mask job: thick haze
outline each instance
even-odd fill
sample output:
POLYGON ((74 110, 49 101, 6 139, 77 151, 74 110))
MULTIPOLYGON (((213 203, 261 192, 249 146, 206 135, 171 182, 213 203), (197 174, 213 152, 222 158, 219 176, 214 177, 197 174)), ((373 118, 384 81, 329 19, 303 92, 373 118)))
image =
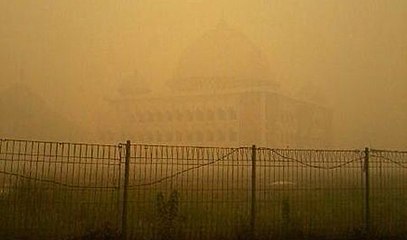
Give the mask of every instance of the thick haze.
MULTIPOLYGON (((82 0, 0 0, 0 93, 17 84, 24 85, 43 98, 50 109, 74 122, 78 126, 88 126, 101 119, 100 112, 107 104, 104 99, 112 96, 129 73, 138 72, 134 81, 148 81, 161 90, 166 82, 174 76, 180 56, 196 39, 215 27, 222 19, 232 28, 244 34, 263 52, 277 81, 285 92, 297 93, 309 86, 307 91, 320 91, 325 99, 323 103, 333 108, 334 114, 335 146, 357 148, 364 146, 380 148, 407 148, 407 0, 191 0, 142 0, 132 1, 82 0)), ((12 98, 16 93, 5 96, 12 98)))

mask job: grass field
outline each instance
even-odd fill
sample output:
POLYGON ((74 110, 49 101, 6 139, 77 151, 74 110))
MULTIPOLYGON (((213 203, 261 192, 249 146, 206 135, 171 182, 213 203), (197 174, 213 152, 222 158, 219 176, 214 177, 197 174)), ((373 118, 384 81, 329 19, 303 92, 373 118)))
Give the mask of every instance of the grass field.
MULTIPOLYGON (((366 236, 368 226, 371 239, 390 239, 407 237, 407 172, 401 163, 407 154, 392 153, 387 155, 396 161, 381 161, 372 158, 369 168, 369 183, 366 182, 366 171, 363 160, 363 152, 357 151, 272 150, 260 149, 257 156, 256 168, 252 167, 251 148, 206 148, 151 146, 134 146, 134 154, 130 156, 128 171, 126 226, 128 239, 249 239, 255 237, 259 239, 357 239, 366 236)), ((13 147, 3 147, 0 152, 0 239, 119 239, 122 228, 125 171, 122 150, 119 146, 77 145, 50 143, 38 144, 28 148, 20 147, 19 154, 13 154, 13 147)))
MULTIPOLYGON (((129 190, 128 205, 128 230, 130 239, 160 239, 165 236, 175 239, 235 239, 250 234, 250 218, 251 198, 249 185, 242 184, 235 189, 228 185, 229 191, 222 190, 218 181, 218 186, 185 184, 171 189, 167 183, 152 187, 141 187, 129 190), (176 194, 176 198, 171 200, 171 194, 176 194)), ((70 189, 21 179, 19 187, 11 191, 0 200, 0 239, 60 239, 84 236, 93 231, 119 231, 121 213, 120 190, 84 190, 70 189)), ((287 238, 293 235, 303 237, 312 236, 337 237, 352 236, 362 233, 365 225, 364 219, 365 201, 363 188, 328 187, 312 188, 307 186, 299 187, 276 187, 262 190, 260 183, 256 196, 256 233, 258 237, 267 236, 277 238, 287 238)), ((401 186, 394 188, 372 189, 370 199, 371 225, 372 233, 385 236, 400 236, 407 231, 407 208, 405 204, 407 197, 401 186)), ((386 183, 397 187, 397 183, 386 183)))

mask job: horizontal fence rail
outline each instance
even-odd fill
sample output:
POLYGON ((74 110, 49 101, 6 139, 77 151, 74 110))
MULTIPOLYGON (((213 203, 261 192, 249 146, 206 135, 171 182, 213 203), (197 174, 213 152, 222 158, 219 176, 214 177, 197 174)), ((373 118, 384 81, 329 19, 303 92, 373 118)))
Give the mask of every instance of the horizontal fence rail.
POLYGON ((403 236, 407 231, 407 210, 405 206, 407 183, 407 152, 368 149, 360 150, 327 150, 281 149, 258 147, 243 147, 229 148, 131 144, 130 141, 114 145, 52 142, 2 139, 0 143, 0 239, 79 239, 84 236, 90 239, 101 233, 127 239, 289 239, 307 236, 312 237, 325 236, 341 238, 358 235, 403 236))
POLYGON ((118 146, 109 145, 81 144, 16 140, 0 140, 0 187, 1 191, 0 202, 0 239, 62 239, 68 236, 74 237, 84 235, 87 231, 98 228, 100 224, 109 221, 115 228, 118 223, 118 204, 120 200, 121 155, 123 150, 118 146))
POLYGON ((371 229, 376 229, 389 235, 395 234, 407 236, 407 205, 407 152, 398 151, 376 150, 372 149, 369 154, 370 156, 369 162, 370 182, 369 188, 370 192, 369 200, 370 202, 370 221, 371 229))

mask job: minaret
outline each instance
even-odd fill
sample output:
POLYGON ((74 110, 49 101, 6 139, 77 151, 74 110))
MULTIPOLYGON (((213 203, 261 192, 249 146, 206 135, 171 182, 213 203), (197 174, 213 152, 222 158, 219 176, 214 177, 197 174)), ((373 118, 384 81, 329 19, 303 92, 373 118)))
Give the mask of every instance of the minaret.
POLYGON ((23 61, 23 59, 24 58, 20 57, 20 60, 18 68, 19 68, 18 71, 18 76, 16 81, 16 85, 22 86, 23 84, 24 86, 26 76, 24 75, 26 75, 24 67, 25 65, 23 61))
POLYGON ((20 65, 19 75, 18 80, 18 84, 21 84, 19 85, 23 84, 25 76, 24 68, 20 65))

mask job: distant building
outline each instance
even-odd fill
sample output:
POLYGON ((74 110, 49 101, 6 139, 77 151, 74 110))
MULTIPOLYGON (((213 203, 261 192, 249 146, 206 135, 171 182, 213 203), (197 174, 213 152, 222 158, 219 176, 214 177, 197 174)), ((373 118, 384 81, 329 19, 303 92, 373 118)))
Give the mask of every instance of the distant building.
POLYGON ((0 92, 0 138, 40 140, 59 141, 83 141, 91 139, 91 132, 49 107, 45 99, 41 98, 37 93, 25 85, 18 83, 11 86, 0 92))
POLYGON ((273 81, 267 63, 263 58, 260 51, 242 34, 229 28, 223 24, 207 33, 185 52, 173 79, 167 83, 169 91, 158 93, 146 86, 140 86, 140 90, 134 90, 134 94, 124 94, 111 101, 113 107, 117 110, 116 115, 120 120, 121 132, 120 137, 132 139, 134 142, 159 144, 233 146, 257 144, 259 146, 286 147, 327 147, 331 140, 331 110, 311 102, 291 98, 281 93, 277 83, 273 81))

